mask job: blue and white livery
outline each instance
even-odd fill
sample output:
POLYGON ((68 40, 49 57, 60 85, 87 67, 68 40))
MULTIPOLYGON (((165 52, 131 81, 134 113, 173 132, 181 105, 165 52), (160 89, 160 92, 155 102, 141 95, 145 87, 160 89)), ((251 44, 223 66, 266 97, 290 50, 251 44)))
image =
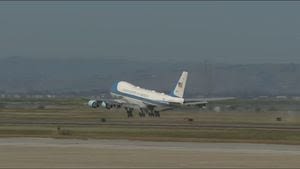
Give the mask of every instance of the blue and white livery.
POLYGON ((152 90, 145 89, 140 87, 124 81, 120 81, 114 84, 111 89, 111 94, 113 99, 90 100, 88 103, 89 107, 96 108, 101 106, 109 109, 115 107, 117 108, 124 107, 127 112, 128 117, 132 117, 133 115, 132 113, 134 109, 139 110, 139 114, 142 118, 147 115, 154 117, 160 117, 160 111, 169 110, 178 107, 188 106, 192 106, 205 107, 208 101, 204 99, 184 99, 183 97, 187 79, 188 77, 188 72, 183 71, 173 91, 169 94, 159 92, 152 90))

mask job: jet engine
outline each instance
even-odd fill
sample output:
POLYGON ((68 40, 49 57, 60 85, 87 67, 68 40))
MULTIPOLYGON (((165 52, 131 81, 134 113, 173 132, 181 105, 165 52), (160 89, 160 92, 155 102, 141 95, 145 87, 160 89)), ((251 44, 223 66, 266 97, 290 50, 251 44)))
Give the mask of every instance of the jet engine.
POLYGON ((201 107, 199 108, 206 109, 207 104, 205 103, 198 106, 201 107))
POLYGON ((105 102, 103 101, 101 104, 102 107, 109 109, 113 107, 113 105, 105 102))
POLYGON ((97 101, 95 100, 91 100, 88 102, 88 106, 93 107, 91 108, 95 108, 99 107, 99 105, 97 101))
POLYGON ((114 105, 114 104, 109 103, 107 102, 94 100, 90 100, 88 103, 88 107, 89 106, 93 108, 98 108, 100 106, 105 107, 103 108, 109 109, 115 106, 114 105))

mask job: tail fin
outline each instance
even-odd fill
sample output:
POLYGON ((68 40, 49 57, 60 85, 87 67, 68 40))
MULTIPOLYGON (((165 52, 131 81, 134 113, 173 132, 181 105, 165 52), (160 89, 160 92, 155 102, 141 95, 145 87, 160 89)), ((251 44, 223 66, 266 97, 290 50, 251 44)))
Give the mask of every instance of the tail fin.
POLYGON ((172 93, 172 95, 178 97, 182 98, 184 94, 185 87, 188 76, 188 72, 184 71, 183 71, 177 83, 175 88, 172 93))

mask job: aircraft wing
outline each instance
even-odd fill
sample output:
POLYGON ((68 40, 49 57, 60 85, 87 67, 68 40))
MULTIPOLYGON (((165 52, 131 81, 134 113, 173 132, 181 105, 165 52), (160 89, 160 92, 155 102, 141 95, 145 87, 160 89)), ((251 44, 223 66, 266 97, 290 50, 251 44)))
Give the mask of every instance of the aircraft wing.
POLYGON ((103 102, 111 104, 124 104, 125 102, 123 100, 119 99, 101 99, 96 101, 101 102, 103 102))
POLYGON ((237 99, 234 97, 220 97, 218 98, 205 98, 206 101, 217 101, 228 100, 237 99))
POLYGON ((95 108, 96 108, 101 106, 109 109, 110 108, 115 107, 119 108, 120 107, 124 104, 126 103, 122 100, 118 99, 108 99, 102 98, 104 99, 94 100, 90 100, 88 103, 89 106, 95 108))
MULTIPOLYGON (((173 106, 178 106, 178 105, 177 103, 167 102, 160 102, 165 104, 165 106, 163 106, 147 102, 142 102, 146 105, 147 109, 152 110, 156 109, 160 111, 165 111, 174 109, 175 108, 171 106, 175 105, 173 106)), ((181 106, 180 103, 179 106, 181 106)))
POLYGON ((95 108, 100 107, 100 106, 108 109, 113 108, 119 108, 123 107, 134 108, 139 108, 147 106, 147 107, 152 108, 156 107, 158 105, 153 105, 149 103, 145 103, 140 105, 141 104, 135 104, 129 103, 121 99, 114 99, 106 98, 103 98, 95 100, 90 100, 88 103, 89 106, 93 108, 95 108))
POLYGON ((214 101, 227 100, 234 99, 234 97, 225 97, 221 98, 204 98, 188 99, 190 98, 184 99, 183 105, 188 106, 207 106, 205 105, 209 102, 207 101, 214 101))
POLYGON ((203 99, 185 99, 183 103, 184 106, 197 106, 202 107, 207 105, 205 104, 209 103, 205 100, 203 99))
POLYGON ((205 102, 209 101, 213 101, 228 100, 235 99, 235 97, 220 97, 218 98, 184 98, 184 102, 198 102, 207 101, 205 102))

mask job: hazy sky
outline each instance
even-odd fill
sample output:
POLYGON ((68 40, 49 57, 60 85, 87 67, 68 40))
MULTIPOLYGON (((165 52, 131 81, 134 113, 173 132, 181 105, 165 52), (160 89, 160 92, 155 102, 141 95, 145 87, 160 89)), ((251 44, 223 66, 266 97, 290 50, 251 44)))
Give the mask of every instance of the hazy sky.
POLYGON ((56 57, 67 57, 71 58, 80 57, 106 57, 115 56, 119 57, 158 60, 161 56, 163 60, 210 60, 216 62, 234 63, 287 62, 300 63, 300 2, 0 2, 0 58, 12 56, 22 56, 43 58, 56 57))

